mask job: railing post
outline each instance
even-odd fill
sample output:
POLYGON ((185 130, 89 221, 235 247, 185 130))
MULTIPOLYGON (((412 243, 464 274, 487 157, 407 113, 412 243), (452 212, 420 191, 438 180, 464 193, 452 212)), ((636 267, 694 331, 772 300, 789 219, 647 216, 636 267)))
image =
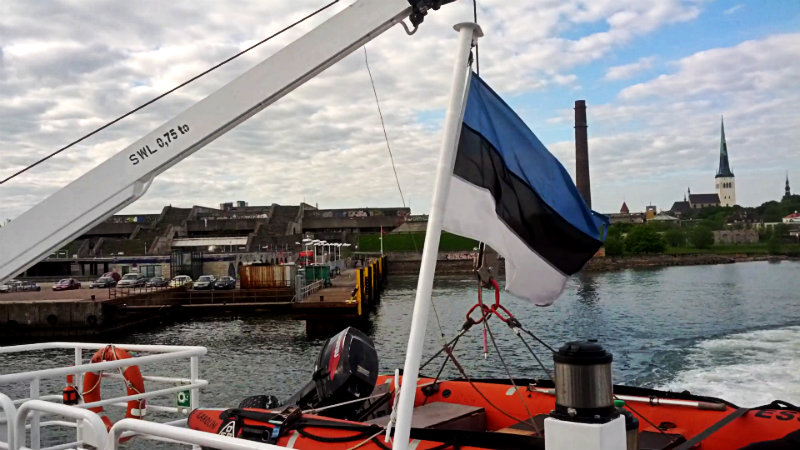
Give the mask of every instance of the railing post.
MULTIPOLYGON (((83 364, 82 356, 83 352, 82 348, 76 347, 74 350, 74 364, 76 367, 83 364)), ((75 386, 82 386, 83 378, 83 373, 77 373, 73 375, 75 386)))
MULTIPOLYGON (((31 440, 31 450, 39 450, 41 445, 40 438, 40 414, 37 412, 32 412, 30 432, 31 440)), ((36 377, 31 380, 30 387, 30 399, 38 399, 40 394, 40 377, 36 377)), ((23 430, 22 434, 17 433, 21 441, 24 441, 24 429, 25 417, 19 417, 20 421, 23 425, 23 430)))
POLYGON ((19 450, 23 445, 25 441, 25 425, 28 415, 32 415, 31 432, 31 449, 39 449, 38 436, 38 423, 36 424, 37 434, 37 440, 34 440, 33 434, 34 428, 33 418, 37 416, 42 412, 59 415, 79 421, 79 430, 86 429, 81 427, 86 426, 94 432, 90 439, 86 439, 82 438, 81 440, 97 448, 97 450, 102 450, 106 448, 108 434, 105 425, 97 414, 91 411, 83 409, 41 400, 29 400, 21 405, 18 411, 16 420, 15 443, 11 450, 19 450))
MULTIPOLYGON (((199 378, 199 356, 190 356, 190 380, 192 384, 195 384, 199 378)), ((199 406, 199 399, 200 391, 199 387, 196 387, 191 390, 190 404, 191 410, 196 410, 199 406)))
MULTIPOLYGON (((9 449, 16 449, 15 442, 17 411, 11 399, 3 393, 0 393, 0 408, 2 408, 6 423, 6 434, 4 440, 8 443, 9 449)), ((1 442, 3 437, 0 433, 0 440, 1 442)))

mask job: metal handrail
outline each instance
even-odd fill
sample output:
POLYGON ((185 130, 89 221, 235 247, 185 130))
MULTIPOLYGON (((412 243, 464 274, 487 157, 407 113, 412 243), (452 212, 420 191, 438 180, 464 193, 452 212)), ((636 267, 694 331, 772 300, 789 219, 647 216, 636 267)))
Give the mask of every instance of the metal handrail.
POLYGON ((211 447, 221 450, 284 450, 288 448, 269 444, 261 443, 184 428, 133 419, 122 419, 115 424, 108 433, 106 448, 110 450, 117 450, 119 439, 123 432, 134 432, 145 438, 156 438, 169 439, 183 443, 211 447))
POLYGON ((93 412, 83 409, 41 400, 29 400, 20 407, 16 415, 15 434, 20 439, 15 439, 10 442, 10 450, 20 450, 25 440, 25 426, 28 415, 36 412, 61 415, 79 421, 83 421, 93 433, 94 440, 91 440, 92 444, 99 450, 103 450, 107 448, 108 434, 106 427, 100 417, 93 412))
MULTIPOLYGON (((7 439, 8 449, 13 449, 15 444, 17 411, 11 399, 6 395, 0 392, 0 406, 3 412, 7 430, 7 439)), ((0 447, 3 447, 2 442, 0 442, 0 447)))
MULTIPOLYGON (((204 355, 208 352, 205 347, 195 346, 137 345, 132 345, 124 344, 119 347, 130 351, 152 352, 165 352, 155 355, 137 356, 121 360, 87 364, 78 364, 74 366, 37 370, 4 375, 0 375, 0 383, 10 383, 31 380, 36 378, 61 377, 71 374, 102 371, 135 365, 141 365, 164 360, 177 359, 183 357, 196 357, 204 355)), ((82 350, 98 350, 109 344, 84 343, 56 342, 54 343, 42 343, 0 347, 0 354, 9 353, 15 353, 29 351, 71 348, 77 351, 82 350)))
POLYGON ((302 298, 305 299, 311 294, 320 291, 323 286, 324 280, 320 279, 306 285, 301 289, 302 298))
MULTIPOLYGON (((25 420, 30 424, 30 441, 34 450, 40 447, 40 429, 48 426, 65 425, 63 421, 40 421, 41 403, 68 408, 58 413, 74 419, 76 415, 91 414, 100 418, 87 408, 109 405, 125 407, 128 402, 139 399, 166 398, 183 391, 192 392, 187 404, 173 406, 148 404, 148 408, 159 411, 183 415, 184 419, 170 422, 174 424, 185 420, 185 414, 199 406, 199 389, 209 383, 199 377, 199 358, 207 353, 207 348, 198 346, 134 345, 123 344, 118 347, 131 351, 152 353, 119 360, 90 363, 84 359, 83 352, 101 349, 109 344, 91 343, 52 342, 0 347, 0 355, 34 351, 61 349, 74 352, 74 366, 57 367, 0 375, 0 384, 26 383, 30 385, 29 398, 13 399, 0 392, 0 406, 5 413, 9 429, 7 446, 0 441, 0 449, 23 445, 19 440, 25 440, 25 434, 19 434, 20 425, 25 430, 25 420), (80 377, 89 372, 100 373, 103 378, 123 378, 116 369, 132 366, 156 365, 165 361, 189 359, 189 377, 146 376, 142 378, 152 383, 173 384, 166 386, 154 386, 146 392, 132 395, 112 396, 98 401, 71 406, 60 404, 61 396, 40 390, 42 380, 63 379, 67 375, 76 375, 76 384, 80 385, 80 377), (25 416, 21 415, 22 407, 26 408, 25 416), (63 411, 72 411, 69 415, 63 411), (15 405, 21 409, 14 410, 15 405)), ((82 438, 85 427, 77 426, 79 440, 94 445, 95 441, 90 442, 82 438)), ((50 450, 68 448, 68 444, 58 444, 50 450)), ((90 433, 86 439, 101 439, 90 433)), ((106 441, 105 437, 101 437, 102 442, 106 441)))

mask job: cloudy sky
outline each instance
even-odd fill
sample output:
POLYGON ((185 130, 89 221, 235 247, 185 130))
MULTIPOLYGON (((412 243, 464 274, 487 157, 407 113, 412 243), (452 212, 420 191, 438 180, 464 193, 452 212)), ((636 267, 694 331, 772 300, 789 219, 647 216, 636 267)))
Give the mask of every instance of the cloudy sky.
MULTIPOLYGON (((480 71, 574 175, 573 101, 585 98, 588 108, 593 207, 602 212, 616 212, 624 200, 635 211, 651 203, 667 210, 690 186, 693 193, 713 192, 713 179, 718 163, 720 117, 724 115, 732 171, 736 174, 738 204, 752 206, 781 197, 786 171, 800 192, 800 1, 786 0, 721 1, 701 0, 550 0, 532 1, 478 0, 478 19, 487 35, 480 41, 480 71)), ((89 131, 187 79, 323 5, 325 0, 217 2, 3 0, 0 4, 0 179, 5 177, 89 131)), ((245 200, 252 204, 317 204, 322 208, 401 205, 361 49, 259 114, 158 177, 146 195, 124 212, 158 212, 164 204, 216 206, 224 201, 245 200)), ((416 35, 409 37, 397 26, 366 46, 403 191, 415 214, 428 211, 456 38, 451 24, 472 19, 472 2, 461 0, 431 14, 416 35)), ((0 219, 13 218, 349 4, 343 0, 324 13, 115 126, 0 187, 0 219)))

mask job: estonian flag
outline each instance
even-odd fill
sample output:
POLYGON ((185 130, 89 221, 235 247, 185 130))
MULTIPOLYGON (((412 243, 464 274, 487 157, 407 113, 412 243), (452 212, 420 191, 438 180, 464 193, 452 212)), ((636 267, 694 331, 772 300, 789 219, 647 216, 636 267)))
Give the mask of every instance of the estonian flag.
POLYGON ((549 305, 560 295, 568 276, 578 272, 603 244, 608 219, 588 208, 565 169, 503 100, 473 72, 470 84, 463 123, 442 227, 453 233, 483 241, 504 256, 506 277, 505 289, 515 296, 526 299, 538 305, 549 305))

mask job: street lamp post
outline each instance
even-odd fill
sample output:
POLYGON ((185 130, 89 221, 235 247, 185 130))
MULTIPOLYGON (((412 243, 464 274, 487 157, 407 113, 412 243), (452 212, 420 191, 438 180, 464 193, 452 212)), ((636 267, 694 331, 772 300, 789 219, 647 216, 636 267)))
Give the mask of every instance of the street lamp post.
POLYGON ((309 243, 312 245, 313 253, 313 262, 316 266, 317 262, 317 246, 319 242, 319 240, 313 240, 309 243))
MULTIPOLYGON (((351 245, 352 244, 346 243, 341 243, 342 247, 350 247, 351 245)), ((340 259, 341 257, 341 248, 340 250, 340 259)), ((343 266, 344 268, 344 265, 343 266)))

